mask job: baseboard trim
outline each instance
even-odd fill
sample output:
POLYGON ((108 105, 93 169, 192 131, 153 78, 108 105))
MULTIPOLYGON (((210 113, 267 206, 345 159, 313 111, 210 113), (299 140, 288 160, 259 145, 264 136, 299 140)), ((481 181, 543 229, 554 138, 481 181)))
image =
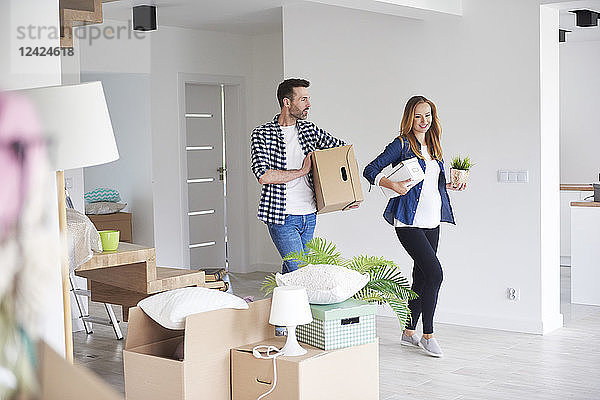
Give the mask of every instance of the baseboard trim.
MULTIPOLYGON (((544 320, 497 317, 486 315, 466 314, 462 313, 438 311, 434 322, 439 323, 489 329, 535 334, 546 334, 563 327, 563 316, 560 314, 550 317, 546 317, 544 320)), ((396 318, 395 314, 388 305, 378 306, 377 315, 379 316, 396 318)))

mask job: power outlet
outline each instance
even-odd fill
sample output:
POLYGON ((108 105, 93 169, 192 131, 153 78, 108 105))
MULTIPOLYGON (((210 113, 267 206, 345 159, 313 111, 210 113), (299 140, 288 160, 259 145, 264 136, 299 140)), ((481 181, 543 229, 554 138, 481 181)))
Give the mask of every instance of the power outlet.
POLYGON ((517 288, 513 288, 509 287, 506 292, 508 300, 512 301, 516 301, 520 300, 520 290, 517 288))

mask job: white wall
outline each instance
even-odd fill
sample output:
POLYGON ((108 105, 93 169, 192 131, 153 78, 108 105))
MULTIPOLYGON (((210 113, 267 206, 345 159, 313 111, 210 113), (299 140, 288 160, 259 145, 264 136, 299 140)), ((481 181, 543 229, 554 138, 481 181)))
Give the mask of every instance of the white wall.
MULTIPOLYGON (((37 46, 52 47, 60 46, 58 39, 48 35, 48 29, 58 29, 58 1, 20 0, 0 1, 0 55, 3 59, 0 63, 0 89, 20 89, 44 86, 59 85, 61 81, 61 72, 60 59, 56 57, 21 57, 19 51, 19 47, 25 46, 33 47, 37 46), (19 26, 47 27, 38 37, 36 29, 35 37, 19 39, 19 26)), ((39 304, 40 322, 40 329, 43 339, 60 354, 65 354, 62 291, 59 259, 48 259, 48 268, 52 268, 51 279, 46 282, 54 295, 43 304, 39 304)), ((47 193, 48 221, 50 228, 56 232, 56 244, 58 248, 58 209, 55 192, 47 193)), ((55 187, 54 179, 55 173, 48 175, 50 189, 55 187)))
POLYGON ((600 109, 600 97, 597 92, 600 85, 600 76, 597 71, 600 64, 600 41, 571 42, 560 43, 560 91, 561 95, 560 110, 560 149, 560 178, 562 183, 590 183, 599 181, 600 165, 598 158, 598 150, 600 146, 600 136, 598 132, 598 125, 594 118, 600 109))
MULTIPOLYGON (((248 115, 247 144, 249 150, 251 131, 256 127, 272 120, 275 115, 281 111, 277 102, 276 93, 277 86, 283 79, 283 46, 281 33, 252 37, 252 73, 249 84, 253 94, 248 103, 248 115)), ((252 172, 248 163, 247 175, 248 185, 248 225, 250 250, 249 255, 249 266, 248 271, 281 271, 281 258, 271 240, 265 224, 257 218, 257 208, 260 196, 261 186, 252 172)), ((250 151, 248 150, 246 156, 247 160, 250 160, 250 151)))
MULTIPOLYGON (((61 55, 60 59, 61 65, 61 83, 64 85, 76 84, 80 83, 80 63, 79 44, 77 38, 73 38, 74 42, 72 57, 67 54, 61 55)), ((66 187, 75 209, 83 213, 85 212, 84 203, 84 177, 82 168, 70 170, 65 170, 65 183, 66 187)), ((77 281, 86 282, 84 278, 75 277, 77 281)), ((83 324, 79 321, 77 322, 81 325, 83 324)))
POLYGON ((556 39, 556 32, 559 28, 559 14, 558 10, 541 5, 540 10, 540 120, 541 172, 540 177, 541 189, 540 198, 541 236, 540 263, 541 281, 542 329, 544 333, 563 326, 563 320, 560 311, 560 268, 556 268, 560 263, 560 164, 558 160, 560 151, 559 144, 560 110, 559 87, 559 43, 556 39))
POLYGON ((80 46, 81 62, 81 81, 102 80, 120 157, 118 161, 85 169, 85 191, 101 186, 115 187, 120 193, 123 201, 129 203, 125 210, 132 213, 133 239, 136 243, 154 247, 154 215, 152 199, 152 154, 150 80, 150 71, 151 33, 132 32, 127 21, 105 20, 103 24, 79 28, 74 31, 80 46), (113 33, 103 35, 97 33, 108 30, 113 33))
POLYGON ((128 204, 124 211, 132 212, 133 240, 135 244, 154 246, 153 228, 152 179, 152 161, 150 157, 152 146, 150 121, 151 117, 150 106, 150 74, 82 72, 81 81, 101 81, 103 86, 120 157, 119 160, 103 165, 85 168, 85 190, 89 191, 99 187, 107 187, 117 189, 123 202, 128 204))
MULTIPOLYGON (((437 314, 438 321, 528 332, 543 332, 544 322, 541 309, 540 176, 540 78, 539 59, 540 11, 538 2, 465 0, 463 6, 464 16, 443 18, 435 21, 418 21, 320 5, 284 6, 284 72, 286 77, 301 76, 311 80, 312 109, 310 118, 323 128, 354 144, 361 169, 378 154, 396 134, 405 102, 411 95, 424 94, 437 104, 444 131, 442 139, 446 160, 459 153, 470 155, 477 165, 472 171, 469 191, 451 194, 457 226, 442 225, 439 253, 445 272, 437 314), (499 184, 496 180, 497 169, 528 169, 529 184, 499 184), (521 301, 509 302, 506 296, 507 286, 520 289, 521 301)), ((398 261, 405 274, 410 275, 411 263, 398 242, 393 230, 381 217, 386 202, 373 191, 357 211, 320 216, 316 234, 335 241, 342 252, 349 255, 364 253, 385 256, 398 261)))
MULTIPOLYGON (((234 210, 237 219, 231 221, 230 231, 235 232, 229 237, 236 242, 231 252, 236 261, 230 265, 231 270, 245 272, 253 265, 276 263, 272 244, 264 241, 264 230, 257 239, 256 231, 265 227, 255 218, 257 199, 255 178, 249 179, 249 136, 253 127, 271 118, 276 112, 275 88, 282 75, 282 53, 281 34, 246 36, 162 26, 156 31, 147 33, 144 40, 125 36, 119 40, 102 37, 89 41, 90 35, 81 39, 81 69, 87 77, 118 73, 147 73, 150 77, 150 98, 138 97, 138 107, 150 107, 151 148, 141 145, 136 158, 151 160, 152 180, 150 188, 143 189, 143 195, 152 200, 153 210, 150 216, 145 210, 142 217, 154 222, 152 232, 159 265, 187 266, 184 245, 186 234, 182 221, 180 205, 183 201, 179 136, 179 103, 178 76, 202 76, 214 79, 232 79, 243 84, 241 106, 242 130, 228 136, 231 174, 241 174, 229 194, 239 205, 234 210), (272 248, 262 251, 268 243, 272 248)), ((135 117, 134 107, 122 106, 123 114, 135 117)), ((98 180, 106 173, 107 166, 95 167, 98 180)), ((126 22, 106 21, 116 30, 126 22)), ((139 233, 138 225, 134 223, 134 236, 139 233)), ((122 152, 120 162, 126 157, 122 152)))

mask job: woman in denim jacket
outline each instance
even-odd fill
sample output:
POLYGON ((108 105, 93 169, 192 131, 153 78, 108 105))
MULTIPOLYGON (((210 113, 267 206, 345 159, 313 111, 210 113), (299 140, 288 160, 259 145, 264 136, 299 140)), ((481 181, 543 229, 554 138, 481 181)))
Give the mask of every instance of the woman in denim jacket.
POLYGON ((411 321, 402 334, 401 344, 419 347, 419 343, 430 356, 441 357, 443 353, 433 334, 433 320, 439 291, 443 277, 442 268, 436 254, 438 245, 440 221, 455 224, 447 189, 456 190, 464 190, 466 186, 453 187, 446 183, 440 140, 441 128, 434 103, 422 96, 413 96, 406 104, 401 123, 400 136, 394 139, 377 158, 366 166, 363 175, 370 183, 395 191, 398 195, 390 199, 383 214, 386 221, 395 227, 396 233, 401 244, 414 261, 412 288, 420 297, 409 302, 411 321), (396 166, 401 162, 416 157, 426 177, 416 184, 410 180, 395 182, 385 177, 382 170, 389 165, 396 166), (416 324, 421 315, 423 320, 423 336, 420 340, 415 333, 416 324))

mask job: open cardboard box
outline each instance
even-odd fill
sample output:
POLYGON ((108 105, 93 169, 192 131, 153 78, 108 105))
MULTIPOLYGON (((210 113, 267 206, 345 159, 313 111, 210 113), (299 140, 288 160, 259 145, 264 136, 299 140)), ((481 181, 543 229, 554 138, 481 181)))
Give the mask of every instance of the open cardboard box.
POLYGON ((312 153, 312 169, 315 194, 317 205, 317 210, 319 214, 336 211, 345 210, 354 205, 358 204, 364 200, 358 167, 352 145, 347 145, 324 150, 317 150, 312 153))
MULTIPOLYGON (((292 357, 282 356, 277 357, 277 381, 275 390, 265 398, 271 400, 311 400, 332 399, 355 400, 379 400, 379 376, 378 341, 370 343, 328 351, 323 350, 304 344, 300 345, 308 351, 305 355, 292 357)), ((232 376, 232 400, 243 400, 256 399, 271 388, 273 381, 273 362, 269 359, 259 359, 253 356, 252 350, 255 346, 268 344, 281 348, 284 344, 285 338, 274 338, 268 340, 242 346, 231 350, 232 376)))
POLYGON ((123 400, 122 396, 115 391, 92 372, 84 366, 72 364, 59 355, 45 343, 41 342, 38 347, 39 365, 38 373, 41 392, 41 400, 81 400, 83 396, 87 400, 123 400))
POLYGON ((248 310, 223 309, 194 315, 187 317, 185 330, 171 330, 164 328, 155 322, 138 307, 130 309, 127 339, 123 353, 126 399, 131 400, 198 399, 231 400, 230 359, 230 349, 246 344, 265 340, 274 337, 274 327, 268 323, 271 300, 267 299, 251 303, 248 310), (184 361, 173 360, 172 355, 184 337, 184 361))

